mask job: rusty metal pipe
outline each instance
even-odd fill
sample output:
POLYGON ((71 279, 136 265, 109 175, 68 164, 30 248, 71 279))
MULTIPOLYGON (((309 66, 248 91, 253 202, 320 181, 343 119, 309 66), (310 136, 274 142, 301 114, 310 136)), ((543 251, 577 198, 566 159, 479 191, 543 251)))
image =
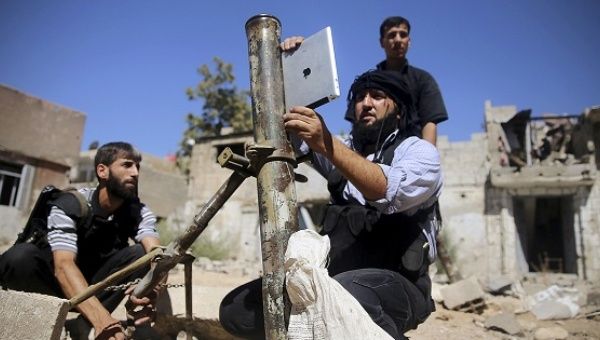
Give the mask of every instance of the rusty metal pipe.
POLYGON ((163 254, 162 258, 158 260, 148 273, 141 280, 134 290, 132 294, 137 297, 142 297, 148 295, 156 285, 162 281, 173 267, 182 260, 185 255, 187 250, 197 238, 205 229, 210 221, 224 204, 248 176, 234 171, 227 180, 203 207, 201 211, 195 216, 192 223, 183 234, 169 244, 163 254))
POLYGON ((289 305, 284 297, 284 254, 290 234, 298 229, 297 206, 293 167, 294 154, 285 132, 282 116, 285 110, 281 52, 279 48, 281 30, 279 21, 276 17, 268 15, 258 15, 249 19, 245 25, 248 43, 255 144, 261 145, 261 150, 271 147, 276 157, 265 157, 257 170, 257 180, 263 268, 263 280, 262 284, 265 331, 266 339, 286 339, 286 314, 289 309, 289 305))

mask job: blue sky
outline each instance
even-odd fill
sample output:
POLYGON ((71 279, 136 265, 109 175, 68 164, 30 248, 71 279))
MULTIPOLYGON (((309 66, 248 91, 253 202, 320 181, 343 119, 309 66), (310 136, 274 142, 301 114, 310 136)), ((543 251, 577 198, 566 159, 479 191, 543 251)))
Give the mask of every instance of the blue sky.
MULTIPOLYGON (((439 132, 454 141, 470 139, 471 133, 482 131, 484 100, 491 100, 493 105, 515 105, 520 109, 532 108, 534 116, 549 113, 580 114, 586 107, 600 105, 600 0, 534 0, 382 1, 259 1, 226 0, 214 1, 59 1, 3 0, 0 4, 0 82, 24 92, 85 113, 87 117, 82 146, 85 150, 91 141, 128 140, 145 152, 162 156, 176 151, 184 129, 186 113, 200 113, 201 103, 187 101, 185 88, 197 85, 200 79, 195 70, 202 64, 211 64, 215 55, 233 64, 238 88, 249 88, 247 44, 244 26, 247 19, 259 13, 269 13, 279 18, 282 24, 282 37, 312 34, 326 26, 332 26, 342 98, 355 76, 372 67, 384 57, 378 42, 378 28, 382 19, 391 15, 405 15, 412 23, 412 44, 408 56, 411 63, 432 73, 441 87, 450 118, 439 126, 439 132)), ((350 127, 342 118, 345 105, 343 98, 318 109, 333 132, 348 131, 350 127)))

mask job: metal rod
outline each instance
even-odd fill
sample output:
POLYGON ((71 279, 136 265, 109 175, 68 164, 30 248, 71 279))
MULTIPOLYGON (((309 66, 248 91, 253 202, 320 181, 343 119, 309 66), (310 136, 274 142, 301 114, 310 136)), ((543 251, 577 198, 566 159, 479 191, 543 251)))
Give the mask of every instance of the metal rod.
MULTIPOLYGON (((189 256, 184 259, 184 271, 185 293, 185 301, 186 317, 189 321, 193 321, 192 300, 192 265, 194 260, 194 256, 189 256)), ((192 333, 190 329, 186 327, 186 340, 192 340, 192 333)))
POLYGON ((185 252, 205 229, 212 218, 248 176, 234 171, 225 182, 204 206, 200 212, 194 217, 193 222, 183 234, 169 244, 164 252, 163 256, 138 284, 132 294, 137 297, 142 297, 147 295, 159 283, 165 278, 169 270, 179 263, 186 254, 185 252))
POLYGON ((160 248, 156 248, 151 251, 124 268, 112 274, 103 280, 95 284, 89 286, 82 292, 69 300, 71 308, 79 304, 99 292, 129 275, 139 269, 150 264, 153 258, 164 251, 160 248))
MULTIPOLYGON (((290 234, 298 229, 296 193, 294 183, 294 174, 291 162, 282 157, 274 157, 269 159, 257 169, 257 181, 261 234, 261 243, 263 267, 262 296, 266 339, 286 339, 286 314, 290 309, 284 298, 284 254, 290 234)), ((285 111, 281 54, 279 47, 281 29, 279 19, 269 15, 258 15, 249 19, 245 25, 248 43, 255 143, 272 148, 278 154, 293 160, 294 154, 285 132, 282 116, 285 111)))

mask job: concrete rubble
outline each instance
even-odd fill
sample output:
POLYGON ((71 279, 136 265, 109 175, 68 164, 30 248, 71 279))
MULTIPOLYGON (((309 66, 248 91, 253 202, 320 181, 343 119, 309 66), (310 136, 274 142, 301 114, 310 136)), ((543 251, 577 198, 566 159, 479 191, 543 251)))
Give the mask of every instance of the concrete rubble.
POLYGON ((505 291, 511 288, 511 287, 514 282, 514 280, 509 277, 505 276, 498 276, 489 279, 486 283, 484 289, 488 292, 492 294, 500 294, 505 291))
POLYGON ((529 309, 539 320, 558 319, 562 319, 575 317, 580 312, 580 307, 577 303, 580 295, 577 289, 573 288, 563 288, 556 285, 552 285, 546 289, 531 296, 528 296, 526 302, 529 309))
MULTIPOLYGON (((445 323, 450 331, 459 318, 452 313, 460 312, 460 318, 467 318, 476 326, 485 332, 485 336, 472 330, 472 335, 463 334, 465 338, 472 339, 479 337, 506 339, 506 334, 512 338, 535 339, 600 339, 600 285, 579 279, 574 275, 547 273, 530 274, 518 280, 500 276, 489 279, 481 283, 472 277, 452 284, 442 284, 434 282, 433 293, 436 302, 445 308, 434 312, 433 321, 437 328, 443 328, 445 323), (464 306, 481 299, 484 308, 477 310, 464 309, 464 306)), ((425 339, 432 334, 425 329, 429 319, 423 327, 409 333, 412 339, 425 339)), ((453 339, 453 335, 447 335, 446 339, 453 339)))
POLYGON ((521 326, 518 322, 514 314, 510 313, 503 312, 503 313, 493 315, 487 318, 485 321, 484 327, 489 329, 496 330, 506 333, 510 335, 516 335, 522 332, 521 326))
POLYGON ((449 309, 462 310, 468 310, 474 305, 478 308, 477 306, 483 297, 484 293, 475 277, 470 278, 448 285, 441 289, 441 293, 444 306, 449 309))

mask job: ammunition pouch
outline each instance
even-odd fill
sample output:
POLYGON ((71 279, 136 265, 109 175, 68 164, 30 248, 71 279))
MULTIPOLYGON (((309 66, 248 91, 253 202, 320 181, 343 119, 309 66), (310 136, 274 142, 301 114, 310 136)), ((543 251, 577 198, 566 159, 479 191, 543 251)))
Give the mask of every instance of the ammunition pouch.
POLYGON ((429 246, 420 226, 426 212, 418 213, 414 216, 407 216, 403 214, 383 215, 372 207, 357 205, 329 205, 324 217, 322 234, 328 235, 331 242, 330 260, 328 270, 331 275, 350 270, 364 268, 382 268, 399 272, 412 281, 417 280, 422 274, 427 272, 427 268, 430 263, 427 255, 429 246))

